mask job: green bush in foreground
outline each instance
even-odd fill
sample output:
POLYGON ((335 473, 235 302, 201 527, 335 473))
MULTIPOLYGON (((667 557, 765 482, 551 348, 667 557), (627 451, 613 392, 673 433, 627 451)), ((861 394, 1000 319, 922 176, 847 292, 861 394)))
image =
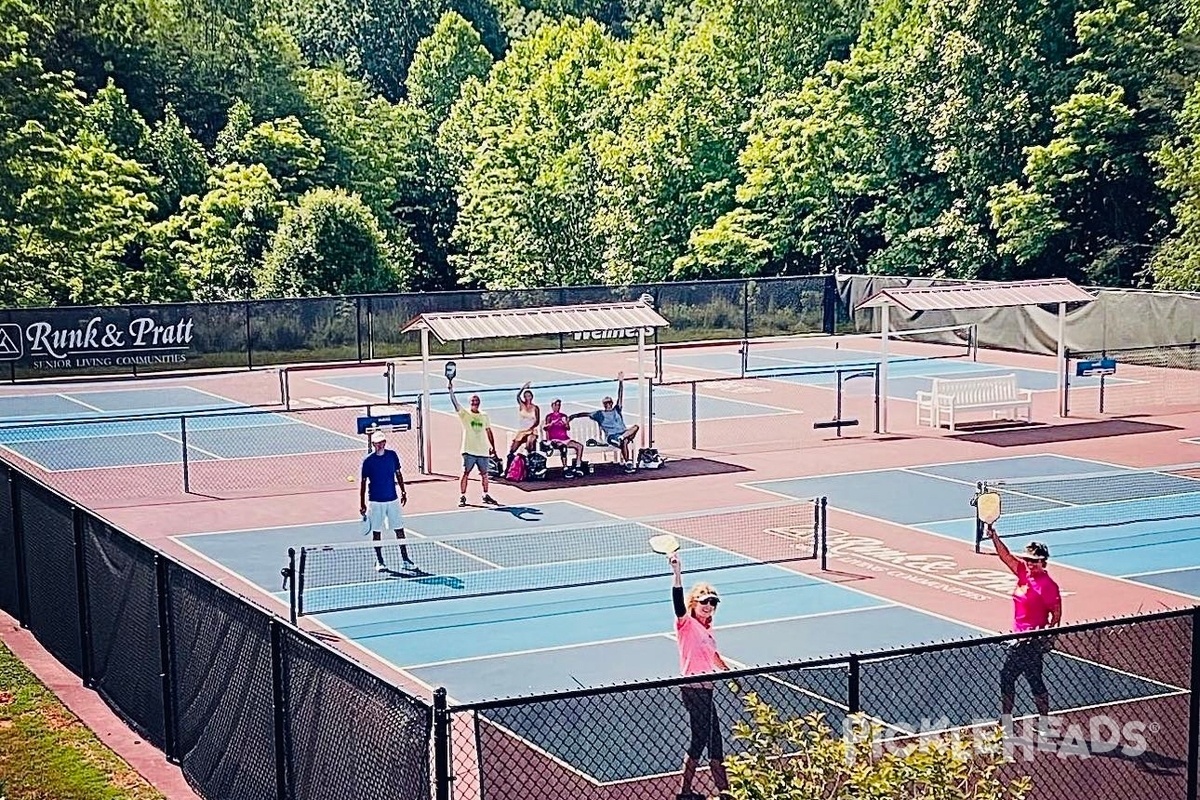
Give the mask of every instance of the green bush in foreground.
POLYGON ((732 800, 850 800, 1024 800, 1031 788, 1028 778, 1005 782, 998 773, 1005 761, 999 730, 959 742, 934 737, 915 739, 903 747, 881 740, 881 730, 855 718, 857 737, 846 737, 833 730, 819 713, 787 720, 752 692, 744 699, 750 722, 737 722, 733 735, 746 745, 746 752, 725 758, 732 800))

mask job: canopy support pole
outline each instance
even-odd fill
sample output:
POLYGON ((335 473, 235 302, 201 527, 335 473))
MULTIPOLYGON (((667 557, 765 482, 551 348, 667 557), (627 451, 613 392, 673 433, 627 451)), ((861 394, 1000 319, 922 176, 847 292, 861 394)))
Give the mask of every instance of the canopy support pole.
POLYGON ((422 367, 421 431, 422 442, 425 449, 425 463, 428 474, 433 474, 432 455, 433 450, 431 438, 432 426, 432 417, 430 401, 429 370, 429 331, 428 327, 420 328, 422 367))
POLYGON ((880 407, 880 431, 885 434, 888 430, 888 407, 889 403, 888 372, 888 347, 890 328, 890 303, 886 303, 881 306, 881 332, 882 336, 881 347, 881 355, 879 367, 880 396, 878 400, 880 407))
POLYGON ((645 352, 645 327, 638 327, 638 382, 639 404, 639 437, 640 447, 645 448, 647 444, 648 410, 649 394, 647 390, 644 362, 645 352))
POLYGON ((1058 307, 1057 361, 1057 381, 1059 416, 1064 418, 1067 414, 1066 379, 1065 371, 1067 367, 1065 353, 1065 339, 1066 303, 1059 302, 1058 307))

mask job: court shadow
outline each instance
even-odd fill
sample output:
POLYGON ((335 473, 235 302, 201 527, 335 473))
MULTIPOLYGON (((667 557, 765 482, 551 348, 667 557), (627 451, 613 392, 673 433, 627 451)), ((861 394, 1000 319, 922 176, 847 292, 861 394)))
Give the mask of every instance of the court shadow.
POLYGON ((990 426, 996 423, 981 423, 965 433, 951 435, 953 439, 1001 447, 1011 447, 1035 444, 1044 444, 1153 433, 1176 430, 1180 428, 1163 424, 1125 420, 1108 420, 1094 422, 1054 425, 1035 423, 1016 427, 1010 422, 1005 425, 1003 430, 990 430, 984 426, 990 426))
POLYGON ((1085 740, 1081 744, 1086 747, 1089 755, 1093 757, 1117 760, 1131 763, 1140 771, 1156 775, 1176 775, 1186 768, 1187 764, 1185 760, 1148 750, 1143 752, 1133 754, 1122 752, 1124 748, 1116 747, 1110 742, 1100 741, 1095 743, 1085 740))
POLYGON ((433 586, 440 586, 457 590, 463 589, 465 585, 459 577, 438 575, 426 572, 417 567, 412 569, 398 570, 387 570, 383 573, 387 576, 433 586))
POLYGON ((625 473, 619 465, 607 464, 596 464, 594 474, 572 478, 564 478, 560 466, 548 470, 546 477, 540 480, 528 480, 520 482, 498 481, 517 489, 532 492, 576 486, 588 486, 641 481, 649 481, 710 475, 731 474, 753 471, 748 468, 737 465, 705 458, 687 458, 667 461, 660 468, 651 470, 639 470, 633 473, 625 473))

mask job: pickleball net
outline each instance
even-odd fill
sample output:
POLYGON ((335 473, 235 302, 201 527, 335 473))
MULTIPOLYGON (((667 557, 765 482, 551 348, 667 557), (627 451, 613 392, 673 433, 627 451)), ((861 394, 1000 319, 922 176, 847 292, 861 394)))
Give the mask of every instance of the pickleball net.
MULTIPOLYGON (((1200 518, 1200 464, 1193 463, 1149 469, 1107 468, 1100 464, 1095 471, 1050 476, 995 479, 979 482, 979 490, 998 492, 1002 501, 1002 516, 995 526, 1001 538, 1052 536, 1068 548, 1055 548, 1054 554, 1067 554, 1082 547, 1094 549, 1106 544, 1112 547, 1136 547, 1141 539, 1147 544, 1162 544, 1173 536, 1181 542, 1200 537, 1200 523, 1190 526, 1168 526, 1174 533, 1154 524, 1200 518), (1124 528, 1107 537, 1101 530, 1111 528, 1124 528)), ((983 539, 981 529, 976 542, 983 539)))
MULTIPOLYGON (((685 576, 819 559, 825 567, 825 518, 823 497, 811 501, 664 517, 431 538, 405 538, 305 546, 295 551, 288 569, 294 580, 293 616, 376 607, 597 585, 668 577, 671 573, 665 557, 649 550, 648 538, 661 533, 673 533, 681 543, 680 559, 685 576), (404 565, 402 547, 415 566, 404 565)), ((757 584, 794 581, 794 572, 779 569, 754 575, 757 584)))
MULTIPOLYGON (((656 376, 661 381, 670 370, 679 368, 747 377, 770 377, 806 369, 828 369, 832 367, 871 367, 881 362, 884 348, 883 336, 878 333, 786 336, 663 344, 656 347, 656 376)), ((976 361, 978 352, 978 330, 975 324, 954 325, 891 331, 887 338, 888 364, 931 362, 943 360, 976 361)))

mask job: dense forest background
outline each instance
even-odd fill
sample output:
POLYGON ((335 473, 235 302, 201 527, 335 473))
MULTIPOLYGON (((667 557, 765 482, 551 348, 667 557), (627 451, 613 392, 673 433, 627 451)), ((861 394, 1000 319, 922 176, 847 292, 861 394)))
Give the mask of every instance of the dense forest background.
POLYGON ((78 304, 635 282, 829 272, 1008 279, 1063 275, 1087 284, 1200 290, 1200 0, 559 0, 0 0, 0 305, 78 304))

